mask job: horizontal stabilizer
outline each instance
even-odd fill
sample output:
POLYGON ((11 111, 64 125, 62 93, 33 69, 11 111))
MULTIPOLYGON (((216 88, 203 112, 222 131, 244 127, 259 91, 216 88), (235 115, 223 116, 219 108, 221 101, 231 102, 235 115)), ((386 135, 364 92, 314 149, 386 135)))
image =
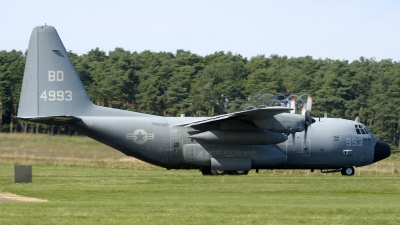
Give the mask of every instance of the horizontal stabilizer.
POLYGON ((62 116, 55 116, 37 117, 31 117, 27 118, 19 117, 14 117, 17 119, 23 120, 28 122, 37 123, 46 123, 44 124, 51 122, 67 123, 79 121, 80 119, 80 118, 72 116, 64 115, 60 115, 62 116))

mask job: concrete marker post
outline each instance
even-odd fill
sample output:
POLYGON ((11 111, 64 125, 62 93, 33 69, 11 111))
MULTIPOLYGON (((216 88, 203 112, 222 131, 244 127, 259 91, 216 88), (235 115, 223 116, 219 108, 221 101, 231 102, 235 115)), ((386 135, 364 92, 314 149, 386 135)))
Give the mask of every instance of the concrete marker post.
POLYGON ((28 183, 32 182, 32 166, 30 165, 15 165, 14 168, 14 183, 28 183))

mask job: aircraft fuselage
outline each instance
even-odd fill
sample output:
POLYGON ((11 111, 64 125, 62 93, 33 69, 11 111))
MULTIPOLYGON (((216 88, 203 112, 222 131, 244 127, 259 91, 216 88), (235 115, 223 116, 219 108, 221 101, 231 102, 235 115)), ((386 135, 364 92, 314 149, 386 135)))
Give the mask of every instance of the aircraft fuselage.
MULTIPOLYGON (((189 127, 174 126, 174 124, 180 123, 184 120, 188 121, 199 119, 187 117, 155 117, 81 117, 82 120, 71 126, 75 129, 126 154, 161 167, 172 169, 193 169, 205 167, 209 167, 212 158, 246 159, 251 160, 251 169, 328 169, 341 168, 347 166, 364 166, 374 162, 374 148, 377 141, 371 133, 366 131, 365 126, 360 123, 348 120, 331 118, 321 118, 314 123, 309 130, 306 142, 302 131, 295 133, 295 148, 290 133, 287 140, 278 144, 263 145, 245 144, 216 144, 209 141, 197 141, 189 136, 203 132, 189 127), (363 133, 355 131, 357 126, 363 127, 363 133)), ((242 130, 241 132, 252 132, 255 130, 242 130)))

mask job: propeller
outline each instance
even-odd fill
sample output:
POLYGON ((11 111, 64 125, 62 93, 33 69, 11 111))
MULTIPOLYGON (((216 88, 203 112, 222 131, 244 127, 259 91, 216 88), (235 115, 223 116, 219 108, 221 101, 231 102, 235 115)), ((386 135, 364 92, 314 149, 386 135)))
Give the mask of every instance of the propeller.
POLYGON ((308 128, 311 124, 315 122, 315 121, 311 116, 312 100, 312 96, 310 95, 308 95, 308 100, 307 98, 306 106, 303 105, 303 108, 302 113, 305 117, 304 132, 304 137, 303 142, 304 140, 303 146, 304 150, 308 150, 307 147, 307 138, 308 128))
MULTIPOLYGON (((307 139, 308 127, 313 123, 316 121, 311 117, 312 100, 312 96, 310 95, 309 94, 307 100, 305 104, 303 102, 302 106, 302 110, 301 114, 305 117, 304 121, 304 135, 303 146, 304 150, 307 150, 307 143, 306 145, 307 139)), ((296 113, 296 102, 295 98, 292 98, 291 100, 290 107, 294 109, 289 112, 291 113, 296 113)), ((295 151, 295 132, 293 132, 292 134, 291 132, 292 139, 292 143, 293 151, 295 151)), ((299 101, 302 102, 302 101, 303 100, 299 101)))

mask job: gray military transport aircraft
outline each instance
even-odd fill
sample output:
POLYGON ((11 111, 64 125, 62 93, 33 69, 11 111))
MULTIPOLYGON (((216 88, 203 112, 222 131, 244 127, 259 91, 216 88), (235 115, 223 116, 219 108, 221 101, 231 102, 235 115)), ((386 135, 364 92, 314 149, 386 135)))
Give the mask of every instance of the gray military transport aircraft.
POLYGON ((308 169, 312 171, 319 169, 323 172, 340 172, 344 175, 354 175, 354 166, 358 167, 368 165, 391 156, 391 150, 389 145, 376 139, 366 126, 356 121, 331 118, 311 119, 311 100, 307 105, 304 115, 293 113, 292 109, 285 107, 277 107, 259 108, 210 117, 164 117, 97 106, 92 103, 77 73, 55 28, 51 26, 39 26, 33 29, 30 39, 17 118, 29 122, 66 126, 120 151, 125 154, 155 165, 169 169, 198 169, 205 175, 236 174, 247 174, 250 169, 308 169))

